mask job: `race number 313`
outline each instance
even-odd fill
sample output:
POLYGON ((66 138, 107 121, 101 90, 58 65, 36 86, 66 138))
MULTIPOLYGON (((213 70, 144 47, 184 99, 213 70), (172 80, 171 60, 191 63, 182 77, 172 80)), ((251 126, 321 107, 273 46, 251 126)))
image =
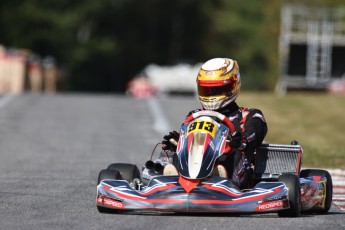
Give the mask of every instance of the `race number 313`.
POLYGON ((193 121, 188 127, 188 131, 187 135, 188 135, 193 132, 197 131, 201 131, 209 133, 212 137, 214 137, 217 129, 217 126, 213 123, 209 121, 193 121))

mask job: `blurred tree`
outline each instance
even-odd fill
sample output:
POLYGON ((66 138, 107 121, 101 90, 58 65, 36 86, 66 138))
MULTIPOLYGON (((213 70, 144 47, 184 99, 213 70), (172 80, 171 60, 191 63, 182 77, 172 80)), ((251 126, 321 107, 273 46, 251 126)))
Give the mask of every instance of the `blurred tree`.
POLYGON ((263 90, 272 89, 274 85, 274 81, 277 75, 277 65, 276 61, 277 53, 277 39, 279 28, 279 12, 280 2, 273 0, 258 1, 246 0, 240 1, 223 1, 223 6, 214 12, 214 22, 213 33, 208 44, 212 44, 210 52, 211 56, 222 56, 231 57, 238 60, 242 77, 243 85, 244 89, 258 89, 263 90))
MULTIPOLYGON (((100 1, 88 0, 48 0, 44 1, 32 0, 0 0, 0 42, 6 46, 31 49, 42 56, 53 55, 67 71, 67 77, 64 86, 66 90, 93 91, 123 91, 127 81, 141 70, 148 64, 155 63, 162 65, 171 65, 182 61, 191 63, 202 62, 214 57, 231 57, 238 60, 240 64, 244 88, 265 90, 273 88, 278 75, 278 65, 277 50, 278 44, 280 7, 284 0, 264 0, 260 1, 246 0, 239 1, 213 0, 200 1, 196 0, 177 0, 173 1, 153 0, 140 1, 136 0, 104 0, 100 1)), ((324 4, 334 2, 339 4, 344 0, 314 0, 315 4, 324 4)), ((288 2, 301 2, 292 0, 288 2)))

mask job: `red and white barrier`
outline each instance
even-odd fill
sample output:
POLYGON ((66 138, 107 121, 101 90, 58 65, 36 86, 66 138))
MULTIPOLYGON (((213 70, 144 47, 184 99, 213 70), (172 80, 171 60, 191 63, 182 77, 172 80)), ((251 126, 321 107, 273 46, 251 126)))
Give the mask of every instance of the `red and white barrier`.
POLYGON ((329 170, 326 170, 331 174, 333 183, 333 203, 338 206, 341 210, 345 211, 345 170, 337 169, 333 169, 329 170))

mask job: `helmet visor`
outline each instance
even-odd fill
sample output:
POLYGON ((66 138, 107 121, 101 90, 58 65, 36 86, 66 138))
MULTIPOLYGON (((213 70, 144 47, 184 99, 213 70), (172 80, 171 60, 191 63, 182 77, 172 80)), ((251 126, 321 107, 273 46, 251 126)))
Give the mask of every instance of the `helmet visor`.
POLYGON ((217 86, 213 86, 211 87, 207 86, 202 86, 198 85, 198 95, 204 97, 214 96, 218 96, 225 95, 223 96, 231 95, 234 88, 234 84, 225 84, 227 85, 217 86))

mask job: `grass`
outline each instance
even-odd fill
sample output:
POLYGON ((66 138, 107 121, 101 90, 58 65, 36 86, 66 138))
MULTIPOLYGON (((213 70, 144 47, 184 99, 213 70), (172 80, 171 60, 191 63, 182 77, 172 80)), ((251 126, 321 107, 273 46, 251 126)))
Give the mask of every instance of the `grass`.
POLYGON ((345 99, 345 95, 334 95, 323 93, 289 93, 284 96, 279 96, 272 93, 252 93, 242 92, 237 100, 239 106, 250 107, 254 107, 262 110, 265 116, 268 126, 268 132, 265 141, 269 143, 284 144, 289 144, 292 140, 296 140, 301 144, 304 151, 303 160, 303 167, 337 168, 341 168, 345 169, 345 99))

